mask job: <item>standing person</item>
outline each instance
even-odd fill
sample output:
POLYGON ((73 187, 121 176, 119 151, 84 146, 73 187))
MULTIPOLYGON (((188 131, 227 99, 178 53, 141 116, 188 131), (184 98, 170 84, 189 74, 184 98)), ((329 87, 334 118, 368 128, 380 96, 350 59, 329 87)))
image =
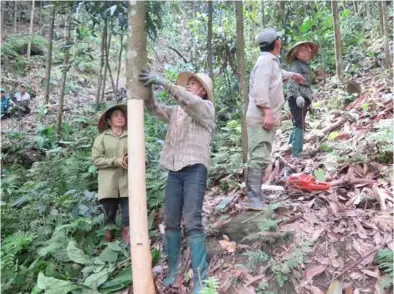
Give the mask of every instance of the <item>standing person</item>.
POLYGON ((16 106, 15 104, 9 97, 6 93, 5 89, 1 88, 1 119, 10 117, 16 108, 16 106))
POLYGON ((26 89, 24 85, 20 85, 19 92, 14 95, 15 101, 16 99, 16 104, 18 108, 18 114, 19 118, 24 115, 29 114, 31 110, 30 110, 29 106, 31 98, 29 93, 26 92, 26 89))
POLYGON ((159 85, 165 88, 178 104, 178 106, 170 106, 158 104, 152 94, 149 100, 144 101, 148 112, 169 123, 165 144, 162 151, 160 162, 163 167, 169 170, 165 195, 165 215, 166 235, 168 250, 169 273, 163 283, 167 286, 174 284, 179 271, 181 251, 181 220, 183 212, 185 230, 187 234, 190 248, 193 273, 193 294, 200 293, 202 282, 207 279, 208 265, 206 261, 206 238, 202 223, 202 209, 205 192, 211 150, 210 146, 214 125, 214 117, 215 113, 212 81, 207 75, 199 73, 197 74, 186 72, 179 74, 175 85, 154 74, 143 72, 140 76, 140 80, 146 86, 159 85))
POLYGON ((248 200, 247 205, 249 209, 255 210, 259 210, 263 208, 263 204, 261 200, 261 194, 262 176, 265 169, 271 162, 271 152, 276 130, 281 125, 281 109, 285 102, 283 91, 283 81, 293 79, 297 82, 302 82, 303 78, 301 74, 281 70, 280 61, 278 57, 281 47, 281 34, 272 28, 267 28, 256 36, 256 41, 260 48, 261 53, 250 75, 249 103, 246 118, 248 129, 248 146, 249 156, 247 164, 247 177, 246 181, 248 194, 248 200))
POLYGON ((294 129, 288 142, 292 144, 292 155, 297 158, 301 157, 303 146, 303 139, 305 127, 305 120, 308 109, 312 101, 312 92, 311 87, 313 80, 311 69, 308 63, 311 60, 317 55, 318 49, 318 45, 313 42, 305 41, 295 44, 288 52, 285 58, 287 63, 291 65, 291 71, 301 74, 304 78, 304 82, 299 84, 293 81, 290 81, 287 97, 288 97, 288 102, 292 116, 292 118, 294 129))
MULTIPOLYGON (((128 194, 128 186, 127 127, 127 109, 126 105, 117 105, 110 108, 103 113, 98 123, 98 129, 101 134, 95 139, 92 151, 92 157, 94 165, 98 168, 98 198, 103 207, 104 215, 104 226, 115 225, 116 214, 120 205, 122 212, 122 239, 126 244, 130 244, 129 233, 129 217, 128 194)), ((104 234, 105 241, 110 242, 114 239, 113 231, 105 227, 104 234)))

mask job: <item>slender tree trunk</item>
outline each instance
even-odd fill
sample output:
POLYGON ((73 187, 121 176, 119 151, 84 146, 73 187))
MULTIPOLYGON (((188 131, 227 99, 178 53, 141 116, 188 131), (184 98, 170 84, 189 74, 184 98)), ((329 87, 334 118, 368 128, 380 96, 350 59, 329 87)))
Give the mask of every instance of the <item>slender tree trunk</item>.
POLYGON ((357 1, 353 1, 353 5, 355 13, 358 14, 359 12, 358 5, 357 1))
POLYGON ((380 30, 380 34, 383 35, 384 33, 384 29, 383 14, 382 10, 381 1, 376 1, 379 14, 379 21, 380 27, 379 25, 380 30))
POLYGON ((17 0, 14 0, 14 33, 18 32, 17 31, 17 21, 18 15, 17 10, 18 12, 17 5, 17 0))
POLYGON ((390 47, 389 44, 390 38, 389 29, 389 25, 387 12, 387 8, 386 1, 382 1, 381 3, 382 9, 382 15, 384 31, 384 41, 385 61, 385 66, 386 68, 390 68, 391 64, 390 47))
POLYGON ((128 154, 129 158, 128 173, 129 205, 131 258, 132 264, 133 293, 140 294, 155 294, 155 287, 152 272, 152 263, 148 230, 148 219, 145 174, 145 150, 144 127, 144 99, 148 99, 151 89, 146 88, 138 80, 138 74, 147 66, 147 40, 145 30, 145 23, 146 5, 145 1, 141 1, 129 0, 128 21, 127 77, 128 99, 127 105, 128 111, 128 154))
POLYGON ((213 56, 212 51, 212 25, 213 9, 213 5, 212 1, 208 1, 208 29, 207 48, 207 56, 209 75, 213 82, 213 64, 212 60, 213 56))
POLYGON ((108 69, 106 61, 107 59, 108 51, 107 53, 108 35, 108 23, 106 19, 105 22, 105 33, 106 37, 104 43, 104 51, 105 55, 104 62, 104 70, 102 86, 101 99, 101 101, 104 101, 104 95, 106 86, 107 70, 108 69))
POLYGON ((6 4, 5 2, 3 3, 2 1, 0 4, 0 12, 1 10, 0 19, 1 17, 0 22, 1 29, 3 32, 4 24, 4 12, 6 4))
POLYGON ((54 25, 56 13, 55 5, 54 4, 51 11, 50 20, 50 26, 48 44, 48 53, 46 67, 45 91, 44 94, 45 104, 48 104, 49 102, 50 83, 51 75, 52 55, 53 35, 54 29, 54 25))
POLYGON ((335 46, 336 66, 336 73, 339 81, 343 83, 343 76, 342 55, 342 48, 340 30, 340 25, 338 9, 338 2, 332 0, 331 2, 332 6, 332 10, 334 22, 334 32, 335 36, 334 40, 335 46))
POLYGON ((261 10, 262 24, 262 28, 265 28, 265 7, 264 0, 261 0, 261 10))
POLYGON ((123 46, 123 35, 121 32, 120 39, 120 46, 121 46, 119 51, 118 64, 117 72, 116 83, 114 96, 115 96, 116 101, 118 101, 117 93, 118 93, 119 80, 121 67, 122 56, 123 46))
POLYGON ((243 162, 247 162, 248 152, 248 140, 246 120, 246 113, 249 101, 248 97, 248 93, 246 71, 245 55, 244 44, 244 23, 243 16, 242 1, 235 1, 236 15, 236 50, 238 62, 238 69, 240 85, 240 97, 242 105, 242 142, 243 158, 243 162))
POLYGON ((98 81, 96 96, 96 106, 97 110, 99 108, 100 100, 101 90, 103 75, 104 62, 105 46, 106 35, 105 28, 103 32, 102 31, 101 50, 100 65, 98 81))
MULTIPOLYGON (((112 88, 113 92, 114 95, 115 93, 115 85, 113 77, 110 66, 109 58, 110 52, 111 41, 112 35, 112 24, 109 33, 107 45, 106 63, 108 71, 110 78, 112 88)), ((116 101, 116 98, 115 99, 116 101)))
MULTIPOLYGON (((62 121, 63 111, 64 102, 65 90, 67 78, 67 74, 69 70, 69 63, 70 49, 66 49, 64 57, 63 74, 63 78, 60 92, 59 105, 57 124, 57 132, 58 140, 62 139, 61 138, 62 121)), ((65 42, 66 44, 70 44, 71 36, 71 25, 72 11, 70 11, 66 29, 67 34, 66 37, 65 42)))
POLYGON ((31 54, 31 46, 33 35, 34 16, 35 1, 36 0, 32 0, 32 7, 31 11, 30 26, 29 37, 27 53, 27 57, 29 58, 31 54))
POLYGON ((39 14, 38 12, 39 16, 38 25, 42 24, 41 23, 42 13, 41 14, 42 10, 42 5, 43 1, 39 1, 39 14))

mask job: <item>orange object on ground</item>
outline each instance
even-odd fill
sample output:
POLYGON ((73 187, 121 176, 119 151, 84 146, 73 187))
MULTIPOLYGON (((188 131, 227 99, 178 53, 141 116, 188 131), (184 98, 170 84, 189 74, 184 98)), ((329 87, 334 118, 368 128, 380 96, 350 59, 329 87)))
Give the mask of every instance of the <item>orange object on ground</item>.
POLYGON ((324 182, 316 181, 315 177, 311 175, 303 173, 299 173, 301 174, 294 174, 288 177, 285 181, 285 183, 289 185, 291 188, 295 189, 304 190, 309 192, 316 191, 322 191, 327 190, 331 187, 330 186, 327 182, 324 182))

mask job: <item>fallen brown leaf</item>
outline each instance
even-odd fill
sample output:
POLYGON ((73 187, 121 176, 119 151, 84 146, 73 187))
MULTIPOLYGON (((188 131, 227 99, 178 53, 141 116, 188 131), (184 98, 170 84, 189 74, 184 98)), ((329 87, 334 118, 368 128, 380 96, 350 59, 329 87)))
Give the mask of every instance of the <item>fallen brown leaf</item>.
POLYGON ((228 251, 226 252, 232 253, 236 251, 236 243, 232 241, 224 240, 219 240, 219 243, 223 250, 228 251))
POLYGON ((307 280, 312 280, 313 278, 314 277, 320 274, 325 271, 328 266, 326 265, 318 265, 308 268, 305 272, 305 276, 307 280))

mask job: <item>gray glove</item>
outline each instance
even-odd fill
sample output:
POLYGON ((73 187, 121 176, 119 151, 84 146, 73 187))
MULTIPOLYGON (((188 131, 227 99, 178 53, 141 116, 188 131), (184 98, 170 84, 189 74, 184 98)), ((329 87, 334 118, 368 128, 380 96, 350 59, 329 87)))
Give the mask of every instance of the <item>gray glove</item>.
POLYGON ((300 96, 299 95, 296 99, 296 103, 298 107, 303 108, 305 105, 305 101, 304 97, 300 96))
POLYGON ((147 71, 143 70, 139 75, 139 81, 143 83, 145 87, 148 87, 152 85, 159 85, 165 87, 169 85, 170 84, 169 81, 168 81, 161 77, 157 74, 151 73, 147 71))

